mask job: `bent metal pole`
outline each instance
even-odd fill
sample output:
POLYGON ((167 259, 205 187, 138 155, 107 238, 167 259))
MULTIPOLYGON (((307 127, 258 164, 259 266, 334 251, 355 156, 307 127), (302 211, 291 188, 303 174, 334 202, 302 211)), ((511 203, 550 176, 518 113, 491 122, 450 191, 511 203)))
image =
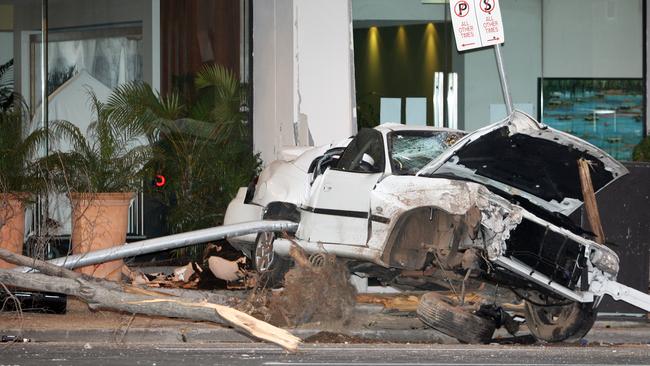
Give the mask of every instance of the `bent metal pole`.
POLYGON ((512 100, 505 72, 501 50, 501 45, 497 43, 494 47, 498 71, 502 88, 506 109, 508 116, 512 115, 513 107, 512 100))
MULTIPOLYGON (((299 224, 289 221, 262 220, 221 226, 156 238, 149 239, 86 253, 57 258, 49 261, 49 263, 71 269, 84 266, 102 263, 118 259, 183 247, 231 237, 235 237, 262 232, 295 232, 299 224)), ((26 267, 17 267, 15 271, 28 272, 33 269, 26 267)))

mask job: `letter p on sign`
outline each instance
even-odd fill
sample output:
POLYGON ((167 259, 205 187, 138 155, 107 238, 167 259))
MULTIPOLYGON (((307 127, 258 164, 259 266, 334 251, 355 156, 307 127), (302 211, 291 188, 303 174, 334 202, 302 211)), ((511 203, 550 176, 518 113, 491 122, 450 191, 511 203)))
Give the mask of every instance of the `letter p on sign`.
POLYGON ((462 51, 477 48, 499 44, 504 42, 503 26, 499 4, 499 0, 450 0, 450 7, 453 27, 458 51, 462 51))

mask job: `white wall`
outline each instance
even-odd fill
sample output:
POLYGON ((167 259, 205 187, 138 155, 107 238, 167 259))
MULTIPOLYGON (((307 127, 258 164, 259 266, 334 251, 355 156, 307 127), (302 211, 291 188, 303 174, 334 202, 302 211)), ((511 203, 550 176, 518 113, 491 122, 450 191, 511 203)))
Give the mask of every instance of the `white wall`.
MULTIPOLYGON (((505 34, 505 43, 502 48, 503 57, 513 102, 517 104, 531 103, 535 106, 537 97, 537 78, 541 76, 542 67, 541 46, 541 0, 501 0, 501 8, 505 34)), ((490 123, 490 104, 504 104, 500 82, 497 70, 494 49, 492 47, 464 53, 464 88, 465 94, 464 129, 471 131, 486 125, 490 123)))
POLYGON ((353 113, 355 106, 353 88, 353 75, 350 6, 348 0, 253 0, 253 7, 253 126, 254 148, 266 163, 278 158, 281 149, 294 146, 321 145, 341 140, 356 132, 356 121, 353 113))
MULTIPOLYGON (((537 114, 538 77, 583 77, 594 78, 607 77, 624 77, 643 78, 642 65, 642 8, 640 0, 501 0, 506 42, 503 47, 504 62, 514 104, 534 104, 534 118, 537 114)), ((493 48, 464 53, 465 93, 465 130, 474 130, 490 123, 490 104, 504 104, 498 76, 493 48)), ((492 121, 506 115, 493 117, 492 121)))
POLYGON ((0 31, 0 65, 5 63, 13 58, 13 32, 9 31, 8 32, 4 31, 0 31))
POLYGON ((355 20, 421 20, 426 21, 445 20, 444 6, 436 4, 422 4, 422 0, 352 0, 352 13, 355 20))
POLYGON ((296 18, 295 27, 295 60, 297 96, 297 117, 300 122, 307 122, 311 136, 316 146, 339 141, 356 133, 355 104, 353 67, 352 23, 349 0, 294 0, 296 18))
POLYGON ((281 146, 287 145, 293 141, 293 117, 294 113, 293 100, 293 0, 253 0, 253 7, 253 130, 254 150, 261 153, 261 157, 264 162, 270 162, 276 158, 281 146))
POLYGON ((643 42, 642 5, 641 0, 545 0, 543 4, 544 54, 544 77, 584 77, 641 78, 643 65, 642 48, 643 42))

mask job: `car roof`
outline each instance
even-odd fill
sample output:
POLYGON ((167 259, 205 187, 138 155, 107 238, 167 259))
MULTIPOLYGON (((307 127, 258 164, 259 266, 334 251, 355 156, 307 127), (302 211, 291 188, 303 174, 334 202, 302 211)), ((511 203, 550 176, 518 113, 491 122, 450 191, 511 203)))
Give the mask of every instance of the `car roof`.
POLYGON ((393 131, 439 131, 456 132, 467 133, 461 130, 441 127, 425 126, 421 126, 407 125, 395 123, 385 123, 374 127, 374 129, 384 133, 387 133, 393 131))

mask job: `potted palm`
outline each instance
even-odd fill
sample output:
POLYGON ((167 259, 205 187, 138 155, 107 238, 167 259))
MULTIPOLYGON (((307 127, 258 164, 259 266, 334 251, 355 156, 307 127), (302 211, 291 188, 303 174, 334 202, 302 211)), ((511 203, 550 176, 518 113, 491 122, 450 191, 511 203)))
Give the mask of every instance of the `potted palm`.
POLYGON ((259 156, 252 153, 245 106, 247 102, 247 90, 235 73, 220 65, 205 65, 196 75, 193 92, 188 95, 172 92, 164 96, 156 93, 150 86, 144 83, 125 84, 118 88, 107 103, 111 116, 126 123, 135 123, 145 130, 151 144, 156 146, 156 157, 153 162, 153 169, 169 177, 164 187, 155 189, 152 195, 160 200, 167 208, 167 230, 172 233, 198 229, 221 224, 226 207, 241 185, 246 185, 259 169, 260 163, 259 156))
MULTIPOLYGON (((24 121, 28 119, 28 114, 23 104, 18 102, 21 98, 16 98, 16 104, 11 104, 6 108, 0 108, 0 247, 20 254, 23 250, 25 217, 24 212, 24 204, 29 197, 28 192, 34 192, 38 181, 35 177, 32 160, 35 156, 39 147, 44 140, 45 132, 39 128, 25 136, 25 126, 24 121)), ((10 268, 14 266, 0 259, 0 268, 10 268)))
MULTIPOLYGON (((143 131, 136 126, 117 123, 108 114, 104 103, 98 100, 94 93, 90 92, 90 102, 97 120, 91 123, 85 136, 78 127, 67 121, 57 121, 51 124, 53 134, 70 144, 70 150, 55 152, 43 161, 57 185, 67 192, 72 206, 72 227, 71 244, 73 253, 78 254, 123 244, 126 240, 128 209, 135 192, 141 187, 142 168, 151 156, 151 148, 141 137, 143 131)), ((94 266, 82 267, 81 272, 98 277, 116 280, 121 278, 123 260, 118 260, 94 266)))

